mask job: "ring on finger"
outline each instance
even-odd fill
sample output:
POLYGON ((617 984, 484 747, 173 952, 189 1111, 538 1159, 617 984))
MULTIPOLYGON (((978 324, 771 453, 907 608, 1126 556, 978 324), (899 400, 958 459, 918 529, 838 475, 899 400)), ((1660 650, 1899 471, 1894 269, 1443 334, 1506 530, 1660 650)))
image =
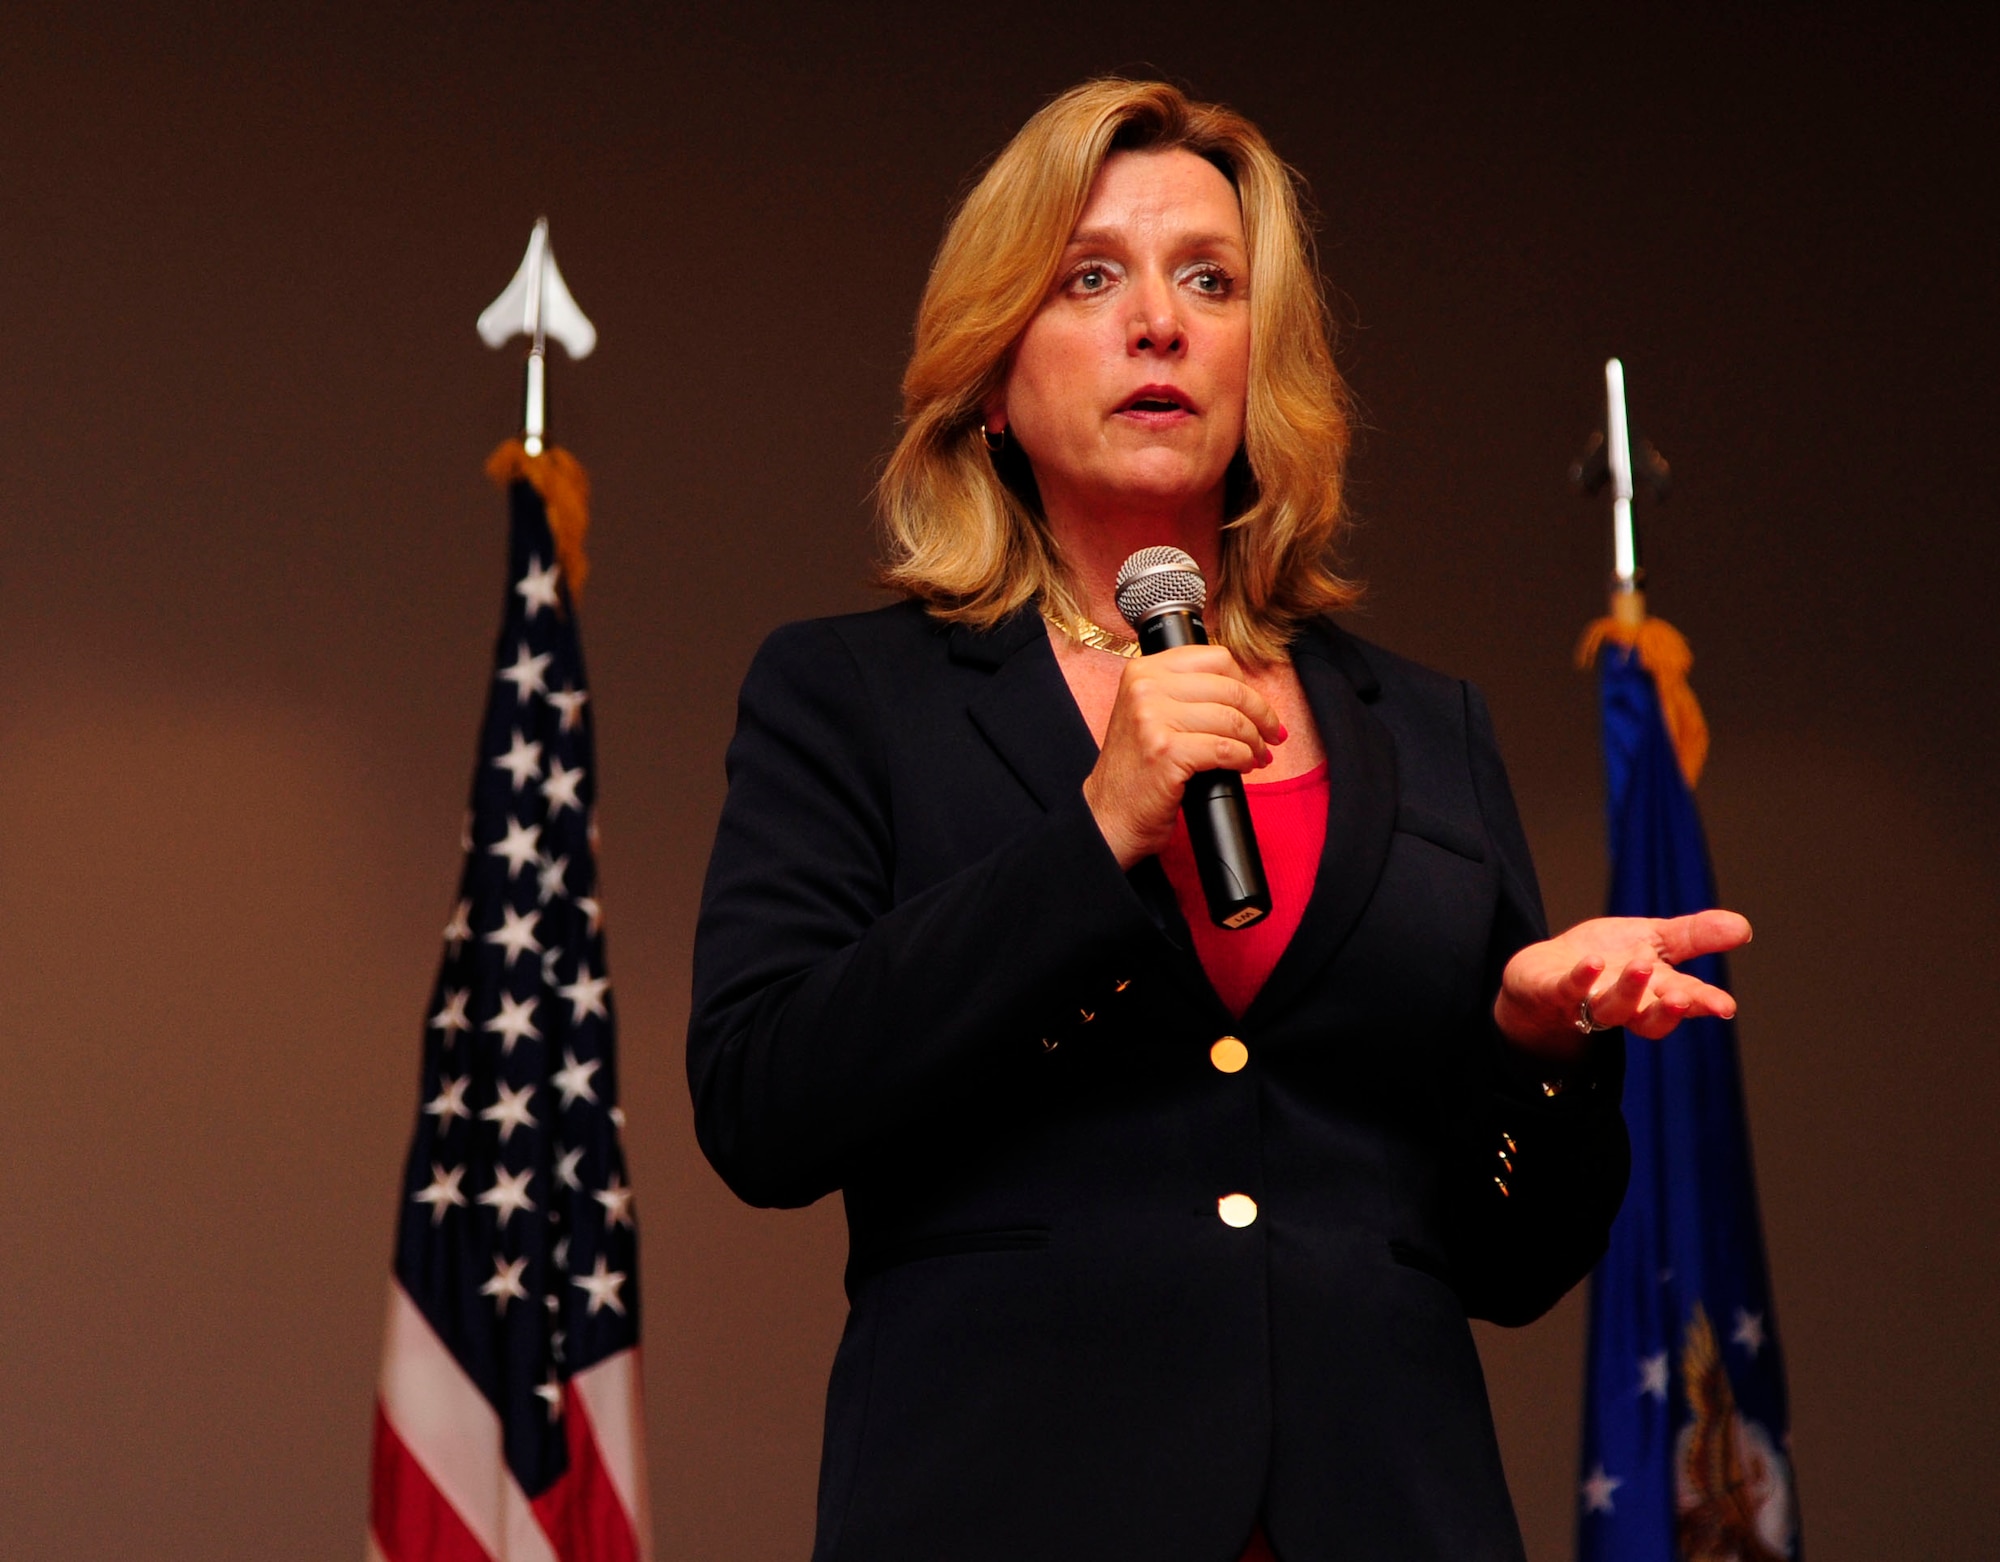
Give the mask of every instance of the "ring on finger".
POLYGON ((1579 1000, 1578 1013, 1572 1023, 1579 1032, 1586 1036, 1612 1028, 1597 1021, 1592 1011, 1590 1000, 1587 995, 1579 1000))

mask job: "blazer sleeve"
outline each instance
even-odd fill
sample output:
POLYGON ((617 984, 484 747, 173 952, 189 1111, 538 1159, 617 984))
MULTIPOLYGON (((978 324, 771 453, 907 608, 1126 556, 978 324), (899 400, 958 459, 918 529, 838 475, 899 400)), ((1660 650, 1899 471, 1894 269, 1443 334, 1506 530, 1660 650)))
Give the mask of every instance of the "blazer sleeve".
MULTIPOLYGON (((1629 1142, 1621 1108, 1625 1035, 1615 1030, 1594 1036, 1584 1060, 1564 1071, 1541 1068, 1505 1041, 1486 1011, 1473 1087, 1456 1139, 1459 1157, 1449 1180, 1453 1267, 1469 1313, 1505 1325, 1525 1324, 1545 1313, 1593 1267, 1603 1252, 1629 1176, 1629 1142)), ((1506 963, 1519 949, 1548 935, 1529 849, 1483 698, 1469 683, 1465 686, 1471 769, 1489 843, 1499 864, 1500 894, 1490 940, 1486 992, 1496 995, 1506 963)))
POLYGON ((687 1062, 699 1144, 727 1185, 750 1204, 800 1207, 843 1185, 859 1156, 920 1114, 973 1092, 1017 1047, 1034 1046, 1060 994, 1086 984, 1111 956, 1145 936, 1151 924, 1079 792, 979 860, 899 902, 895 896, 896 808, 883 710, 845 637, 826 621, 787 626, 765 642, 746 677, 727 760, 728 788, 704 888, 696 939, 687 1062))

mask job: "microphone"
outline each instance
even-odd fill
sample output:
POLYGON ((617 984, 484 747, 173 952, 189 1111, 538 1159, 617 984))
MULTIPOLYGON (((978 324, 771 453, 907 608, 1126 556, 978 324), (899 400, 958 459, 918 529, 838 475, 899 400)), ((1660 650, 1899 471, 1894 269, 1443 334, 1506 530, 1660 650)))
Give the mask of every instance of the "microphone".
MULTIPOLYGON (((1240 774, 1227 769, 1192 775, 1184 789, 1183 810, 1211 919, 1219 928, 1240 929, 1261 920, 1271 909, 1271 900, 1240 774)), ((1123 563, 1115 580, 1115 596, 1119 610, 1137 636, 1141 655, 1184 645, 1210 643, 1202 617, 1207 587, 1194 558, 1176 547, 1158 546, 1138 550, 1123 563)))

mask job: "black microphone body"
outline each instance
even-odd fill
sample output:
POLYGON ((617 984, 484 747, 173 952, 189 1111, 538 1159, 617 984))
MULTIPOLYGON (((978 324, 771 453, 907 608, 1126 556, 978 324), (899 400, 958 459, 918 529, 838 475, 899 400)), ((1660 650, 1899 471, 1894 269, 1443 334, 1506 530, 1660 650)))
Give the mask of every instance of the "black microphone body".
MULTIPOLYGON (((1217 926, 1232 930, 1250 926, 1271 912, 1271 899, 1250 814, 1242 776, 1231 769, 1196 773, 1184 789, 1183 812, 1211 919, 1217 926)), ((1178 606, 1156 610, 1135 625, 1141 655, 1185 645, 1210 643, 1199 610, 1178 606)))

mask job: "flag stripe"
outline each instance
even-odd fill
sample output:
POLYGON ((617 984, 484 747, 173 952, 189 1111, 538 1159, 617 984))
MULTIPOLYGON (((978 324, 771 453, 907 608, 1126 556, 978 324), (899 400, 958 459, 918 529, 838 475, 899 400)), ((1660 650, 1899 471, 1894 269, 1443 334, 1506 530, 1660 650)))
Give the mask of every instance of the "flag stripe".
POLYGON ((652 1562, 649 1494, 645 1477, 644 1425, 639 1351, 635 1348, 614 1355, 575 1376, 569 1386, 587 1411, 591 1432, 607 1476, 636 1535, 640 1562, 652 1562))
POLYGON ((404 1444, 378 1404, 375 1423, 369 1551, 369 1562, 491 1562, 490 1554, 404 1444))
POLYGON ((382 1412, 412 1456, 489 1554, 513 1562, 556 1562, 556 1553, 532 1521, 521 1523, 530 1506, 503 1460, 501 1420, 397 1281, 391 1282, 380 1396, 382 1412))
POLYGON ((565 1419, 570 1464, 562 1477, 533 1501, 534 1512, 562 1562, 638 1562, 633 1526, 625 1507, 610 1482, 596 1442, 586 1407, 573 1396, 567 1404, 565 1419))

